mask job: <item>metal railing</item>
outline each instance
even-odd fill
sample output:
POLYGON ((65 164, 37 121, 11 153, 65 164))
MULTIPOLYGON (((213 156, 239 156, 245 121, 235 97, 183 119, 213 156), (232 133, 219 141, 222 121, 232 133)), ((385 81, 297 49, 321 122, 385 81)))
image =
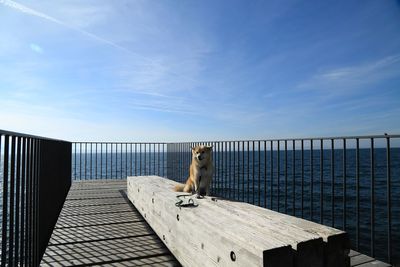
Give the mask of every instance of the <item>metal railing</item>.
POLYGON ((38 266, 45 250, 71 184, 71 144, 68 142, 29 135, 0 130, 0 179, 2 191, 0 196, 2 200, 1 216, 1 266, 38 266))
POLYGON ((353 249, 385 261, 394 263, 400 260, 400 135, 376 135, 372 136, 354 136, 289 139, 226 141, 168 143, 73 143, 72 179, 118 178, 123 179, 130 175, 159 175, 181 182, 186 180, 191 160, 191 147, 202 144, 213 146, 214 175, 211 189, 213 195, 249 203, 327 225, 347 231, 351 237, 353 249))
POLYGON ((99 142, 75 142, 72 146, 72 176, 73 180, 99 179, 126 179, 127 176, 153 175, 166 176, 167 160, 167 156, 166 143, 155 143, 99 142))
POLYGON ((376 135, 374 136, 357 136, 292 139, 199 142, 195 143, 178 143, 168 144, 168 178, 181 182, 186 179, 191 159, 190 147, 201 144, 213 146, 214 177, 212 187, 212 194, 226 198, 246 202, 348 231, 352 241, 353 249, 391 263, 400 263, 400 135, 376 135))

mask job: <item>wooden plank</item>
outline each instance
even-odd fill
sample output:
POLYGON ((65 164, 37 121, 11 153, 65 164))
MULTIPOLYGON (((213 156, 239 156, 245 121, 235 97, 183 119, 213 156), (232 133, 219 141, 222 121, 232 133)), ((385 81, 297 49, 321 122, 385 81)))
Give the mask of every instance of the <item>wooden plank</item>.
MULTIPOLYGON (((293 249, 295 266, 350 266, 349 254, 349 240, 345 232, 318 224, 258 207, 245 203, 235 202, 207 197, 197 201, 201 205, 194 209, 182 209, 177 212, 174 204, 176 200, 176 194, 171 189, 177 184, 173 181, 154 176, 146 177, 128 177, 128 196, 157 233, 157 226, 168 232, 180 231, 183 226, 177 227, 174 216, 166 215, 161 211, 169 211, 189 221, 194 225, 189 227, 201 229, 209 234, 222 234, 227 236, 236 234, 235 240, 241 244, 246 245, 252 249, 259 249, 263 245, 267 249, 273 249, 267 241, 284 246, 289 246, 293 249), (220 232, 214 233, 215 224, 220 232), (158 206, 154 203, 161 201, 162 205, 158 206), (251 237, 247 241, 243 236, 251 237), (239 230, 242 235, 236 235, 239 230), (150 198, 153 204, 148 203, 150 198), (168 227, 164 226, 167 221, 168 227)), ((170 248, 173 253, 177 250, 170 248)))
MULTIPOLYGON (((259 238, 249 231, 247 235, 238 235, 237 229, 231 229, 231 224, 222 217, 217 217, 212 220, 198 208, 192 209, 189 213, 187 209, 180 209, 175 206, 175 193, 167 195, 157 194, 142 188, 138 191, 142 192, 138 194, 129 194, 138 189, 133 186, 128 188, 128 196, 132 195, 131 201, 144 204, 136 206, 142 214, 148 221, 152 221, 153 228, 170 248, 171 252, 180 256, 181 261, 190 266, 199 266, 199 263, 204 264, 200 266, 216 265, 229 266, 233 264, 229 253, 234 252, 236 257, 234 264, 238 266, 243 265, 258 266, 262 264, 262 253, 263 249, 260 246, 259 238), (248 243, 252 243, 253 249, 259 251, 257 256, 251 251, 245 248, 248 243), (199 225, 201 231, 195 231, 190 227, 184 226, 199 225), (224 225, 224 235, 219 234, 221 230, 214 225, 224 225), (167 221, 173 222, 170 224, 164 223, 167 221), (149 201, 149 196, 151 196, 151 201, 149 201), (169 201, 165 199, 169 197, 169 201), (179 215, 179 222, 177 219, 179 215)), ((281 249, 290 253, 287 244, 280 243, 281 249)), ((270 248, 274 248, 271 241, 270 248)))
POLYGON ((162 179, 167 187, 162 190, 158 188, 145 177, 136 178, 128 178, 128 196, 133 203, 171 251, 183 265, 188 266, 286 266, 292 266, 293 262, 291 245, 273 237, 266 238, 261 236, 251 227, 245 224, 232 223, 231 218, 219 214, 215 210, 211 216, 208 208, 202 205, 191 209, 179 208, 175 206, 176 198, 176 193, 171 190, 171 183, 159 177, 152 177, 153 181, 162 179), (280 255, 277 259, 276 255, 280 255))
POLYGON ((350 253, 350 258, 351 266, 364 267, 388 267, 392 266, 392 265, 376 260, 373 258, 369 256, 365 255, 353 250, 351 250, 350 253))
MULTIPOLYGON (((151 193, 142 189, 141 194, 135 194, 138 198, 133 201, 145 204, 137 207, 145 219, 152 222, 151 226, 159 235, 175 256, 179 255, 181 261, 190 266, 212 266, 217 265, 228 266, 232 266, 233 263, 230 257, 231 251, 236 252, 236 261, 234 262, 236 266, 261 266, 262 249, 257 247, 257 236, 238 236, 236 231, 230 231, 230 236, 220 235, 214 224, 222 224, 229 228, 226 221, 215 220, 210 223, 206 223, 201 227, 202 231, 194 231, 190 228, 184 226, 197 224, 201 221, 207 221, 211 218, 202 216, 197 212, 194 214, 189 213, 184 209, 180 210, 175 207, 175 201, 174 197, 169 201, 163 201, 163 197, 158 194, 154 195, 151 202, 145 200, 146 196, 151 196, 151 193), (249 250, 243 249, 250 243, 257 248, 259 252, 259 257, 255 256, 249 250), (168 211, 172 208, 179 210, 178 214, 168 211), (174 224, 169 224, 165 221, 178 222, 174 224), (179 222, 177 219, 179 214, 179 222)), ((288 247, 283 247, 279 250, 287 251, 285 259, 290 260, 287 254, 291 252, 288 247)), ((281 258, 281 264, 272 266, 291 266, 283 263, 281 258)), ((272 257, 266 259, 272 261, 272 257)), ((193 211, 198 211, 198 209, 193 209, 193 211)))
POLYGON ((127 199, 121 189, 126 189, 126 182, 118 182, 118 186, 112 188, 113 181, 109 187, 105 181, 101 182, 102 188, 98 182, 84 181, 82 182, 74 182, 69 195, 75 195, 82 194, 80 200, 66 200, 62 214, 58 219, 57 224, 40 266, 178 266, 180 265, 154 232, 148 225, 140 214, 127 199), (93 193, 99 196, 99 199, 85 199, 84 192, 93 193), (115 192, 118 197, 112 199, 100 197, 115 192))

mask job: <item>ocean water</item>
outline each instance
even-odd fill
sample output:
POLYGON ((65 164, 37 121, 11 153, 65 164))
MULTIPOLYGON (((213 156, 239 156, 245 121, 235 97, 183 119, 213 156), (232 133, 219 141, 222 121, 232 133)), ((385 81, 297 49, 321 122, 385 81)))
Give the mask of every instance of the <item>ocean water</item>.
MULTIPOLYGON (((343 149, 335 149, 332 156, 331 150, 323 150, 321 159, 321 150, 313 149, 311 158, 311 150, 304 150, 303 157, 300 151, 275 151, 234 151, 214 152, 213 159, 215 167, 212 188, 212 194, 257 205, 325 224, 337 228, 346 230, 350 235, 353 248, 363 253, 371 255, 371 203, 373 199, 375 212, 373 218, 375 225, 374 237, 375 257, 387 261, 388 227, 388 212, 387 193, 390 188, 392 220, 391 231, 392 257, 394 262, 400 262, 400 148, 391 148, 390 174, 392 179, 388 188, 386 149, 376 148, 374 152, 373 174, 371 166, 371 155, 369 149, 360 149, 358 156, 355 149, 346 149, 346 162, 344 166, 343 149), (372 176, 374 180, 374 200, 371 195, 372 176), (346 202, 343 197, 345 184, 346 202), (357 203, 359 203, 359 208, 357 213, 357 203)), ((131 175, 158 175, 182 182, 186 179, 191 159, 190 153, 176 152, 127 153, 123 152, 102 154, 78 153, 72 155, 71 173, 74 180, 115 178, 123 179, 131 175)), ((1 185, 3 172, 0 163, 0 181, 1 185)))

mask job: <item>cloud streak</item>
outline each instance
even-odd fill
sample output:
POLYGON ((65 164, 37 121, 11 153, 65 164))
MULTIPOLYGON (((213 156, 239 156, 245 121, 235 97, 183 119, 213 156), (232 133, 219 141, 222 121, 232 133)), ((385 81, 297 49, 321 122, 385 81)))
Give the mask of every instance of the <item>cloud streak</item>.
POLYGON ((42 48, 38 45, 34 43, 31 43, 30 45, 30 49, 35 52, 41 54, 44 52, 42 48))
POLYGON ((127 48, 110 41, 90 32, 81 29, 68 24, 64 22, 53 17, 38 11, 16 2, 11 0, 0 0, 0 3, 17 11, 49 21, 78 32, 87 36, 93 39, 102 43, 106 44, 135 56, 139 56, 151 63, 153 63, 152 59, 145 58, 139 54, 134 52, 127 48))
POLYGON ((400 73, 400 54, 395 54, 375 61, 362 64, 334 69, 317 74, 313 76, 308 80, 298 85, 298 89, 313 90, 330 90, 334 89, 335 92, 350 92, 364 86, 367 86, 393 77, 397 77, 400 73))

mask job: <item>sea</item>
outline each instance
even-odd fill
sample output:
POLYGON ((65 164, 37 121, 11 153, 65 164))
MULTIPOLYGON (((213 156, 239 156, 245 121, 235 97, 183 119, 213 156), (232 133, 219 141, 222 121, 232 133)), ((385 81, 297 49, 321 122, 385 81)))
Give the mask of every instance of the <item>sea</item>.
MULTIPOLYGON (((387 149, 375 147, 373 155, 373 168, 370 149, 360 149, 358 153, 355 149, 350 148, 345 151, 345 163, 343 149, 327 150, 312 150, 306 149, 302 152, 289 150, 277 152, 276 150, 233 151, 213 152, 214 172, 212 190, 213 195, 246 202, 256 205, 310 220, 347 231, 351 240, 352 248, 364 254, 371 255, 371 221, 374 220, 374 235, 375 257, 387 262, 388 246, 388 213, 389 207, 391 212, 391 240, 392 262, 400 264, 400 148, 391 148, 389 165, 387 161, 387 149), (389 192, 391 196, 390 208, 387 201, 389 192), (372 202, 374 206, 374 217, 371 213, 372 202), (346 189, 346 197, 342 196, 346 189), (372 183, 374 192, 372 196, 372 183)), ((128 176, 143 175, 160 175, 181 182, 187 178, 191 157, 190 153, 178 152, 161 153, 155 152, 139 153, 122 151, 117 153, 92 154, 88 153, 73 153, 71 171, 73 180, 98 179, 124 179, 128 176)), ((2 193, 3 167, 0 163, 0 180, 2 193)))

